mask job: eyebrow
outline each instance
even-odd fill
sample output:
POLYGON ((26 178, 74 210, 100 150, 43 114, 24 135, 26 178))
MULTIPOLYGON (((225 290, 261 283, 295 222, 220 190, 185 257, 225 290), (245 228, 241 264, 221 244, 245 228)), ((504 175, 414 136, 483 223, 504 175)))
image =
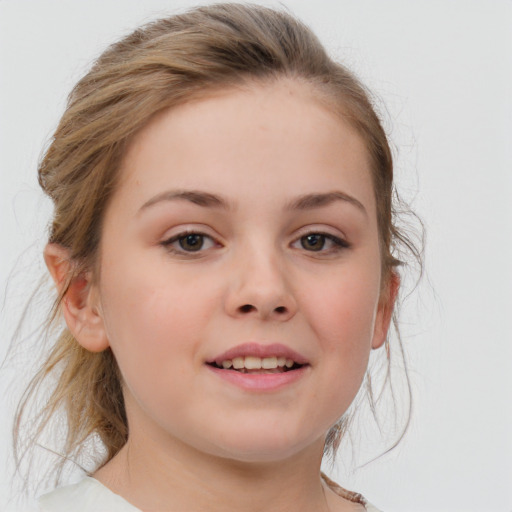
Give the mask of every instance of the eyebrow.
POLYGON ((184 200, 203 207, 218 207, 226 209, 229 209, 229 205, 227 201, 219 196, 209 193, 200 191, 188 190, 175 190, 173 191, 167 191, 153 197, 143 204, 139 211, 140 212, 158 203, 166 201, 184 200))
POLYGON ((327 193, 314 193, 301 196, 291 202, 286 208, 290 210, 307 210, 319 208, 329 205, 337 201, 343 201, 353 205, 363 213, 368 216, 367 211, 362 203, 354 197, 346 193, 339 191, 332 191, 327 193))
MULTIPOLYGON (((194 190, 173 190, 161 193, 153 197, 143 204, 139 211, 140 212, 160 202, 180 200, 185 200, 202 207, 214 207, 226 209, 230 209, 230 205, 227 200, 217 195, 206 192, 194 190)), ((289 203, 286 207, 287 210, 307 210, 319 208, 327 206, 337 201, 343 201, 353 205, 367 216, 367 211, 361 202, 354 197, 346 193, 339 191, 332 191, 327 193, 313 193, 300 196, 289 203)))

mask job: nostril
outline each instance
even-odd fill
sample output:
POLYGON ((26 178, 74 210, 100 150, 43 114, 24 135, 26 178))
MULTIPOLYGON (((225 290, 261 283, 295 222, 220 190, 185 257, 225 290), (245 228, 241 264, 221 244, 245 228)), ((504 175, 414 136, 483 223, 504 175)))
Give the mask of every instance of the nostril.
MULTIPOLYGON (((240 306, 238 309, 239 312, 245 314, 250 313, 255 311, 259 311, 257 307, 251 304, 247 304, 240 306)), ((284 306, 278 306, 272 310, 274 314, 281 315, 285 315, 288 311, 288 309, 284 306)))

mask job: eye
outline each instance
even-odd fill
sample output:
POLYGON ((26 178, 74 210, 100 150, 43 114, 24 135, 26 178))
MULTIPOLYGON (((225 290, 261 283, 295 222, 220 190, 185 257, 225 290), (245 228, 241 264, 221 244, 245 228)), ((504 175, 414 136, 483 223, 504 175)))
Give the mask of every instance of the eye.
POLYGON ((325 235, 315 233, 301 237, 300 242, 303 249, 314 251, 319 251, 323 249, 325 245, 326 239, 325 235))
POLYGON ((213 238, 205 234, 196 232, 186 232, 174 236, 169 239, 162 242, 161 244, 169 250, 180 253, 196 253, 214 247, 216 243, 213 238))
POLYGON ((312 252, 335 252, 349 247, 349 243, 340 238, 330 234, 313 232, 302 236, 292 244, 292 247, 299 248, 312 252), (299 243, 301 247, 297 247, 299 243))

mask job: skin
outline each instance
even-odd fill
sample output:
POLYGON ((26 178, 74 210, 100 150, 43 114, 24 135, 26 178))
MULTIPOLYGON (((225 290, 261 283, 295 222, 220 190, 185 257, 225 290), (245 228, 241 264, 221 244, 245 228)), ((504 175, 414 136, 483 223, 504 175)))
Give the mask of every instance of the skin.
MULTIPOLYGON (((283 511, 364 510, 330 492, 318 477, 326 432, 348 408, 362 383, 371 349, 380 347, 385 339, 398 283, 395 277, 383 287, 375 202, 366 148, 353 129, 319 103, 308 86, 283 79, 277 83, 228 90, 161 113, 135 137, 124 158, 122 179, 104 218, 98 276, 89 275, 73 283, 62 307, 67 323, 79 343, 93 352, 111 347, 121 368, 129 427, 129 443, 94 476, 142 510, 270 510, 283 511), (302 354, 309 362, 300 378, 280 389, 260 392, 243 389, 218 377, 204 362, 244 342, 280 343, 302 354), (194 252, 182 248, 183 233, 203 233, 201 250, 194 252), (214 195, 224 203, 200 204, 189 192, 214 195), (299 199, 314 193, 323 197, 314 204, 299 199), (307 239, 311 234, 321 234, 320 239, 307 239)), ((45 259, 57 283, 61 282, 67 265, 63 248, 48 245, 45 259)))

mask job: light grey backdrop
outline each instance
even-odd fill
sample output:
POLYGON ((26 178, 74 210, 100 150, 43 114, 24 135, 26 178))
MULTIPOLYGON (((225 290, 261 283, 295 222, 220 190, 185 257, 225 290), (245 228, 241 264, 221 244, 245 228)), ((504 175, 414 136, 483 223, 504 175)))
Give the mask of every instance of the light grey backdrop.
MULTIPOLYGON (((512 340, 510 322, 512 307, 512 1, 503 0, 387 0, 284 0, 284 4, 311 26, 333 53, 353 68, 387 105, 386 123, 397 151, 398 181, 426 223, 428 238, 426 264, 431 286, 421 285, 418 299, 405 311, 406 341, 415 396, 413 421, 408 436, 395 451, 360 470, 343 476, 345 485, 363 493, 384 510, 397 512, 426 511, 512 511, 512 340)), ((42 265, 40 255, 49 208, 36 187, 36 161, 62 112, 67 93, 95 56, 106 46, 144 21, 201 2, 162 0, 91 0, 83 2, 64 0, 0 0, 0 291, 8 300, 2 304, 0 357, 5 353, 19 304, 30 291, 42 265)), ((10 371, 5 371, 0 377, 0 510, 6 509, 12 467, 7 464, 12 399, 5 392, 10 371)))

